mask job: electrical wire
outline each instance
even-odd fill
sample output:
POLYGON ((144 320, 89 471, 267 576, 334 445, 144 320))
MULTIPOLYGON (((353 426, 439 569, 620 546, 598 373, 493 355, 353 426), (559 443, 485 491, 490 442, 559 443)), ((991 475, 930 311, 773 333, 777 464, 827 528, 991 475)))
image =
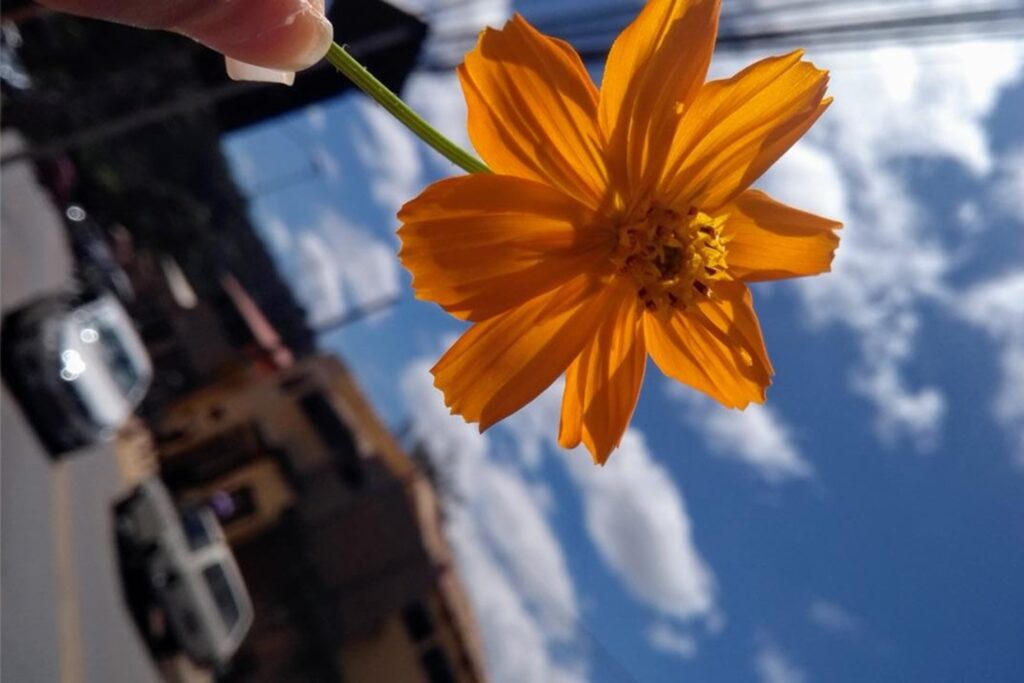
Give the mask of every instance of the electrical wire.
MULTIPOLYGON (((824 21, 809 25, 743 30, 724 26, 718 37, 718 46, 729 49, 742 49, 757 47, 802 45, 840 49, 852 47, 873 47, 894 42, 922 43, 955 40, 961 41, 984 37, 1015 36, 1024 35, 1024 6, 988 3, 980 9, 907 13, 911 5, 920 8, 920 2, 910 2, 894 3, 886 14, 873 13, 858 20, 824 21)), ((538 28, 543 32, 571 39, 585 60, 595 60, 605 57, 611 43, 621 26, 608 30, 578 32, 579 27, 588 25, 591 19, 604 14, 605 7, 599 12, 588 12, 577 20, 563 13, 558 25, 537 21, 538 28)), ((432 46, 431 54, 461 55, 477 37, 475 33, 458 35, 452 32, 432 46)), ((752 24, 756 18, 811 5, 824 6, 820 1, 796 0, 767 7, 762 11, 744 15, 744 23, 752 24)), ((418 68, 429 71, 446 71, 455 67, 454 59, 433 58, 422 61, 418 68)), ((838 0, 840 5, 853 6, 857 2, 838 0)), ((623 15, 623 25, 630 18, 623 15)), ((610 12, 606 16, 617 16, 610 12)))

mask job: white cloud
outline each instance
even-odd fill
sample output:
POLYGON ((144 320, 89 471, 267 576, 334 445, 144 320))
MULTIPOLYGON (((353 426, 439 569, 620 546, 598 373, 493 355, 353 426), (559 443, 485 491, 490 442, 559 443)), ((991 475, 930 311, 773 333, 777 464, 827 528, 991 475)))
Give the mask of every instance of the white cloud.
MULTIPOLYGON (((360 159, 372 173, 371 190, 378 203, 392 215, 406 202, 418 194, 425 184, 422 143, 383 109, 367 99, 362 99, 358 105, 365 131, 356 132, 355 143, 360 159)), ((428 18, 431 30, 423 50, 423 60, 454 64, 461 62, 465 52, 472 48, 473 41, 450 41, 445 35, 474 36, 482 27, 500 25, 511 13, 511 3, 507 0, 468 0, 456 6, 433 0, 403 0, 393 3, 408 12, 428 18)), ((408 103, 428 121, 462 147, 470 149, 466 128, 466 108, 455 74, 423 72, 413 72, 406 84, 404 96, 408 103)), ((435 171, 457 173, 462 172, 431 149, 427 157, 435 171)))
MULTIPOLYGON (((458 64, 475 44, 477 32, 488 26, 500 27, 512 13, 511 0, 465 0, 455 5, 445 0, 396 0, 393 4, 409 12, 425 18, 430 25, 430 32, 421 54, 421 60, 427 63, 458 64)), ((454 70, 433 71, 419 70, 411 73, 404 86, 403 98, 415 111, 447 137, 461 147, 472 152, 466 126, 466 105, 454 70)), ((435 152, 431 151, 425 156, 434 174, 450 175, 463 173, 460 169, 435 152)), ((402 152, 403 164, 406 153, 402 152)))
POLYGON ((1024 270, 1018 270, 975 284, 954 299, 957 312, 967 321, 987 333, 997 346, 1002 377, 992 407, 994 416, 1006 431, 1011 441, 1015 460, 1020 467, 1024 468, 1024 270))
POLYGON ((654 650, 685 659, 692 659, 698 654, 698 647, 696 639, 690 634, 675 628, 667 622, 659 621, 651 625, 646 634, 648 642, 654 650))
POLYGON ((351 308, 365 305, 396 294, 399 290, 399 268, 393 249, 387 244, 353 225, 334 210, 324 210, 314 228, 299 232, 296 238, 295 259, 292 275, 299 297, 307 308, 314 323, 320 323, 351 308))
POLYGON ((528 467, 536 467, 546 447, 554 450, 555 456, 566 468, 579 489, 583 504, 585 526, 601 557, 634 597, 658 613, 680 619, 703 618, 710 632, 717 632, 724 617, 715 605, 715 578, 696 546, 692 532, 692 525, 682 494, 665 468, 653 458, 642 434, 634 429, 627 430, 620 447, 603 468, 595 466, 583 449, 568 452, 557 448, 555 440, 563 382, 559 381, 529 405, 502 423, 502 429, 514 435, 519 455, 528 467))
POLYGON ((697 549, 692 532, 692 524, 681 492, 664 466, 655 461, 642 434, 634 429, 627 430, 618 449, 604 467, 596 467, 583 448, 568 452, 558 448, 556 442, 563 382, 559 381, 523 409, 502 423, 502 429, 514 435, 519 454, 528 467, 535 466, 545 447, 550 448, 569 473, 582 497, 585 526, 602 559, 621 580, 632 595, 650 608, 664 615, 682 619, 699 618, 717 619, 714 576, 697 549))
POLYGON ((652 458, 643 435, 632 429, 626 432, 620 447, 603 468, 596 468, 583 450, 560 454, 582 495, 586 529, 604 560, 622 580, 630 593, 656 611, 681 619, 706 616, 714 610, 715 592, 714 576, 697 550, 692 534, 692 524, 680 492, 666 469, 652 458))
POLYGON ((836 105, 834 119, 840 121, 847 139, 839 144, 848 155, 861 157, 862 163, 873 164, 876 159, 918 156, 951 158, 980 177, 992 168, 992 157, 983 121, 995 105, 1000 91, 1018 76, 1021 64, 1021 47, 1010 42, 978 42, 931 47, 890 47, 861 52, 843 58, 828 56, 835 78, 832 92, 845 99, 836 105), (853 94, 870 96, 861 100, 853 100, 853 94))
POLYGON ((958 226, 966 235, 976 235, 982 232, 987 228, 981 208, 977 202, 973 200, 967 200, 960 203, 958 207, 956 216, 958 226))
MULTIPOLYGON (((1006 41, 921 47, 896 47, 846 53, 829 51, 815 59, 833 72, 830 90, 836 101, 809 136, 786 155, 759 185, 782 200, 842 220, 846 225, 831 275, 799 281, 795 285, 813 325, 839 325, 854 333, 861 359, 850 375, 850 387, 875 405, 877 434, 893 446, 905 440, 924 452, 938 445, 946 408, 944 396, 935 385, 914 386, 905 375, 905 367, 913 361, 922 307, 942 298, 952 258, 930 231, 932 227, 895 164, 916 157, 954 161, 979 178, 990 172, 994 164, 984 123, 1002 91, 1020 75, 1023 51, 1021 45, 1006 41)), ((752 55, 722 59, 715 68, 721 73, 732 72, 752 55)))
POLYGON ((1019 222, 1024 223, 1024 146, 1020 146, 1011 150, 1000 158, 992 185, 992 195, 996 205, 1009 216, 1013 217, 1019 222))
MULTIPOLYGON (((464 501, 459 514, 467 517, 459 523, 472 528, 475 542, 484 547, 492 565, 502 568, 505 583, 520 593, 520 605, 547 646, 567 640, 566 624, 573 625, 579 617, 575 591, 561 549, 545 515, 549 504, 528 485, 520 472, 509 464, 497 464, 493 439, 448 412, 429 375, 429 361, 412 364, 403 375, 403 392, 413 417, 412 436, 424 442, 444 476, 455 484, 455 498, 464 501)), ((705 618, 709 626, 722 618, 715 605, 715 579, 694 544, 691 523, 682 495, 665 468, 653 459, 642 435, 630 429, 607 466, 598 469, 584 451, 556 451, 581 495, 585 527, 601 558, 635 598, 658 614, 677 619, 705 618)), ((561 382, 497 428, 496 434, 512 436, 521 466, 528 472, 535 468, 546 451, 554 447, 561 382)), ((511 626, 489 615, 482 615, 485 640, 508 650, 501 630, 511 626)), ((467 576, 467 583, 486 589, 483 578, 467 576)), ((550 656, 549 648, 535 654, 540 660, 550 656)))
POLYGON ((534 497, 528 485, 510 468, 498 465, 482 467, 478 494, 474 494, 475 503, 472 507, 493 548, 506 566, 522 593, 537 611, 545 626, 545 632, 560 637, 570 637, 578 615, 575 592, 561 548, 544 514, 544 510, 534 497))
POLYGON ((402 392, 412 417, 412 437, 425 444, 432 460, 452 486, 455 499, 461 502, 447 510, 447 530, 457 557, 459 570, 465 582, 482 629, 489 672, 498 683, 531 683, 535 681, 581 682, 587 679, 585 662, 578 657, 555 656, 555 647, 577 639, 578 600, 562 549, 531 487, 512 466, 497 463, 491 456, 491 440, 458 417, 451 417, 429 375, 429 361, 416 361, 402 373, 402 392))
POLYGON ((754 668, 759 678, 762 683, 805 683, 808 679, 806 673, 793 662, 775 645, 769 642, 760 644, 754 659, 754 668))
POLYGON ((419 141, 400 123, 374 102, 362 97, 357 105, 360 116, 360 126, 354 133, 354 141, 359 159, 369 172, 371 192, 378 204, 393 217, 402 205, 418 194, 424 184, 423 165, 420 158, 419 141))
POLYGON ((909 437, 918 450, 924 452, 931 451, 938 447, 940 427, 946 412, 946 399, 938 387, 930 386, 914 390, 907 387, 906 382, 900 371, 900 365, 893 359, 886 359, 869 373, 854 377, 852 387, 874 402, 879 409, 874 420, 875 430, 884 443, 895 446, 902 435, 909 437))
POLYGON ((448 535, 453 546, 459 568, 482 629, 487 666, 491 679, 499 683, 526 683, 564 681, 564 683, 582 683, 587 680, 584 669, 578 662, 560 663, 549 654, 547 638, 538 620, 527 608, 506 570, 488 550, 486 539, 479 535, 479 527, 469 514, 455 513, 448 521, 448 535))
POLYGON ((702 434, 709 448, 717 454, 736 459, 756 469, 767 482, 777 484, 791 479, 811 477, 813 467, 804 459, 791 436, 789 428, 775 410, 769 406, 753 404, 743 411, 726 409, 715 402, 680 384, 669 381, 666 385, 666 393, 687 408, 687 421, 702 434))
POLYGON ((834 633, 844 635, 857 635, 861 629, 861 623, 859 619, 851 614, 844 608, 836 603, 825 599, 817 599, 812 602, 809 608, 808 616, 811 621, 820 627, 834 633))
MULTIPOLYGON (((451 72, 414 72, 407 81, 404 94, 407 102, 421 115, 447 137, 467 150, 471 150, 467 129, 467 111, 464 97, 456 75, 451 72)), ((438 155, 430 156, 444 163, 449 163, 438 155)))
POLYGON ((341 313, 345 306, 341 285, 341 276, 337 264, 323 238, 314 232, 299 233, 296 241, 297 247, 298 277, 296 278, 297 294, 309 312, 312 321, 323 321, 341 313))
MULTIPOLYGON (((934 387, 911 388, 903 377, 903 367, 912 358, 919 318, 918 305, 940 293, 949 258, 939 245, 922 231, 919 212, 899 177, 881 159, 864 166, 845 152, 835 150, 828 140, 818 144, 802 143, 770 172, 762 185, 781 199, 844 220, 845 226, 831 274, 794 283, 813 326, 840 324, 856 334, 861 361, 851 374, 850 386, 876 406, 876 425, 880 436, 891 444, 906 436, 922 451, 935 444, 944 414, 944 402, 934 387)), ((838 124, 836 136, 841 137, 845 128, 838 124)))
POLYGON ((427 16, 431 26, 431 31, 423 51, 426 62, 437 62, 445 64, 460 63, 464 55, 475 44, 477 32, 485 26, 500 26, 511 13, 512 0, 465 0, 455 5, 446 0, 401 0, 403 4, 417 6, 412 8, 422 15, 427 16))

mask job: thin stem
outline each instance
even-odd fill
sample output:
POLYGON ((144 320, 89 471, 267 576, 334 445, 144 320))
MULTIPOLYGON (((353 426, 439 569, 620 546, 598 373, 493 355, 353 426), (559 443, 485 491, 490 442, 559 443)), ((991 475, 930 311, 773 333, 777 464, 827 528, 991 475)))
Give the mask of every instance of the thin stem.
POLYGON ((451 141, 422 118, 401 99, 376 78, 341 46, 333 42, 325 59, 356 85, 360 89, 384 108, 416 135, 453 163, 470 173, 486 173, 491 171, 484 163, 451 141))

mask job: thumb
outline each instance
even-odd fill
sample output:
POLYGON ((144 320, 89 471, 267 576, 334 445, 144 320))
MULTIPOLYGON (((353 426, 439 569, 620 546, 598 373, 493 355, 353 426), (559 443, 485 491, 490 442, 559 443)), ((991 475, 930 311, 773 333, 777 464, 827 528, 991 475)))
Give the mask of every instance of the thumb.
POLYGON ((334 31, 324 15, 324 0, 39 0, 45 5, 53 9, 145 28, 162 29, 186 35, 232 59, 271 69, 292 71, 304 69, 319 61, 326 53, 334 31))

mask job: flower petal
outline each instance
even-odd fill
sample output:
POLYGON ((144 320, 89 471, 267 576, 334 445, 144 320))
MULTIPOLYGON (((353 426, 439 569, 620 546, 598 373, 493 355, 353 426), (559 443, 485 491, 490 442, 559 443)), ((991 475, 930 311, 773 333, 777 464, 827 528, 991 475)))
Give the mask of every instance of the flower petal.
POLYGON ((616 39, 609 53, 601 86, 600 123, 609 144, 609 152, 617 180, 624 183, 623 193, 634 198, 643 194, 642 184, 653 179, 646 177, 660 170, 664 163, 669 141, 680 119, 680 105, 688 105, 699 91, 706 77, 716 39, 720 0, 651 0, 632 23, 616 39))
POLYGON ((655 362, 666 375, 709 395, 727 407, 744 408, 751 402, 763 402, 774 371, 768 359, 749 291, 742 283, 721 282, 715 285, 713 297, 698 304, 695 309, 664 318, 656 314, 644 314, 645 336, 648 350, 655 362))
POLYGON ((703 87, 684 116, 671 145, 671 161, 662 177, 663 190, 673 203, 697 207, 705 211, 716 211, 748 187, 803 135, 824 111, 832 100, 823 100, 828 80, 827 73, 800 59, 802 52, 798 51, 785 56, 768 58, 752 65, 730 79, 710 82, 703 87))
POLYGON ((842 227, 841 223, 799 210, 776 201, 761 191, 747 190, 721 211, 729 216, 724 228, 728 246, 729 271, 736 277, 745 281, 757 281, 814 275, 829 271, 839 238, 833 231, 842 227))
POLYGON ((608 185, 602 152, 602 140, 597 123, 598 93, 577 53, 564 42, 542 35, 517 14, 501 30, 485 29, 475 49, 469 53, 458 71, 467 103, 469 135, 475 148, 495 172, 546 182, 595 208, 600 205, 608 185))
POLYGON ((582 440, 596 463, 603 464, 618 445, 631 419, 642 384, 647 358, 641 322, 641 309, 634 290, 620 288, 614 311, 603 321, 595 336, 568 369, 562 407, 559 443, 566 448, 576 447, 582 440))
POLYGON ((519 409, 537 396, 565 371, 593 334, 610 309, 609 289, 590 276, 580 276, 565 285, 504 314, 474 325, 449 350, 432 369, 436 386, 444 393, 447 406, 470 422, 479 422, 481 431, 519 409))
POLYGON ((488 174, 477 174, 446 179, 431 185, 418 197, 406 204, 397 216, 404 224, 398 233, 402 242, 401 261, 412 274, 417 298, 434 301, 458 317, 478 321, 493 317, 559 286, 581 273, 594 271, 598 262, 614 248, 615 236, 610 228, 602 230, 600 218, 582 204, 546 185, 517 177, 488 174))

